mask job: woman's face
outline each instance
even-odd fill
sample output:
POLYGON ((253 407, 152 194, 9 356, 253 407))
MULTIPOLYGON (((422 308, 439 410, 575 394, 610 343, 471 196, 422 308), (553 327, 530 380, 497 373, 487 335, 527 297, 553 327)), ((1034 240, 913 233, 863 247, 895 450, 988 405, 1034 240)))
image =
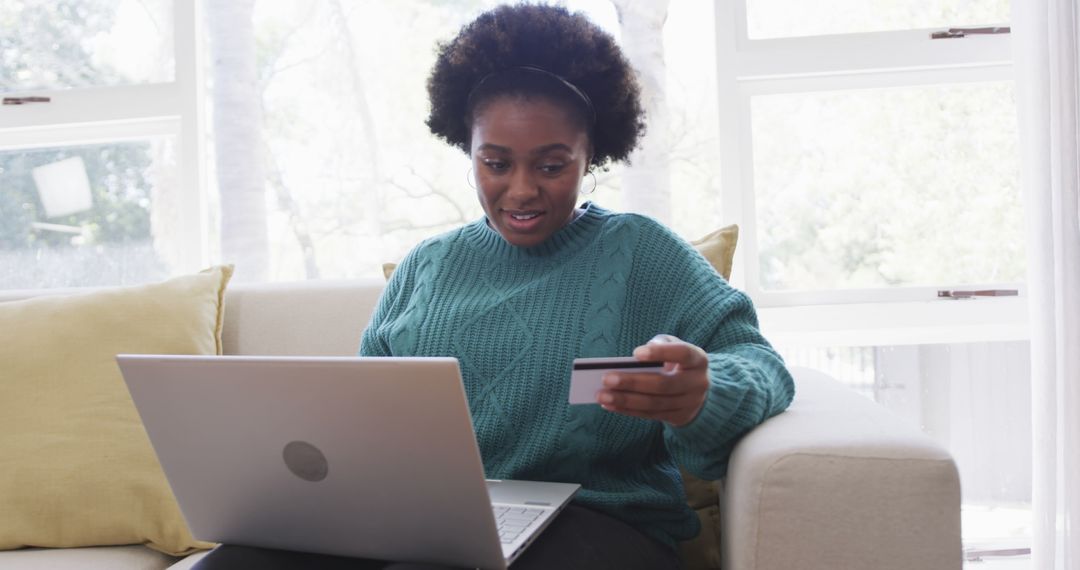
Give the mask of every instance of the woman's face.
POLYGON ((538 245, 573 219, 581 182, 590 159, 590 147, 586 131, 561 107, 544 99, 528 100, 512 97, 503 97, 487 103, 473 120, 471 152, 478 196, 491 226, 513 245, 523 247, 538 245))

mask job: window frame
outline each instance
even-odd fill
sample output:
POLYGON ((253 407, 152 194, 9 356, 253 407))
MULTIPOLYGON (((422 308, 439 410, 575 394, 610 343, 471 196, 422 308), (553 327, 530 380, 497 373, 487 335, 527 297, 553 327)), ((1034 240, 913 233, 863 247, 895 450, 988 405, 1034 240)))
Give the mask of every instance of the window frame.
POLYGON ((751 99, 760 95, 1014 80, 1010 35, 973 35, 960 39, 931 40, 929 34, 940 29, 926 29, 755 40, 748 37, 746 0, 715 3, 718 97, 721 139, 722 199, 725 217, 741 226, 734 284, 747 291, 759 309, 763 330, 791 342, 838 345, 907 344, 930 342, 975 342, 991 340, 1025 340, 1027 335, 1024 283, 967 284, 963 288, 1018 289, 1020 296, 959 301, 936 299, 937 290, 961 288, 947 283, 931 287, 772 291, 761 288, 756 225, 751 99))
POLYGON ((174 79, 170 82, 54 90, 40 89, 4 93, 4 97, 48 96, 51 102, 0 107, 0 147, 2 151, 134 141, 163 136, 173 137, 176 142, 177 196, 180 235, 176 236, 180 243, 176 250, 180 255, 174 273, 189 273, 204 267, 210 258, 207 231, 206 168, 201 139, 204 111, 201 99, 202 79, 199 68, 202 55, 201 28, 201 12, 197 2, 189 0, 173 0, 174 79))

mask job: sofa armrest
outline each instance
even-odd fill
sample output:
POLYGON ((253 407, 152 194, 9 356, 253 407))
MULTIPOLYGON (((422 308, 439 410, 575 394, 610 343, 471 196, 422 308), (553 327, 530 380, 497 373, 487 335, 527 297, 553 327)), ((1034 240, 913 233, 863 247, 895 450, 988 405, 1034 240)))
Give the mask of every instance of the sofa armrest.
POLYGON ((952 458, 942 446, 900 418, 818 371, 793 367, 797 394, 789 410, 761 424, 739 443, 731 456, 722 502, 722 552, 725 570, 850 569, 901 570, 961 569, 962 561, 959 476, 952 458))

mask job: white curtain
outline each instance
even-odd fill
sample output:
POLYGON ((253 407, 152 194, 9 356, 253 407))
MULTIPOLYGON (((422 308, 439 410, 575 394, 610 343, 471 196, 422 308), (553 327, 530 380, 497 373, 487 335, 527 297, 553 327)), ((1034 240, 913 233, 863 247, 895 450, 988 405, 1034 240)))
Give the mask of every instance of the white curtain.
POLYGON ((1033 397, 1033 493, 1034 537, 1032 549, 1033 568, 1040 570, 1080 569, 1080 204, 1080 140, 1078 84, 1080 73, 1080 46, 1076 0, 1013 0, 1013 36, 1022 148, 1022 184, 1025 196, 1028 243, 1028 292, 1030 300, 1030 319, 1033 397))

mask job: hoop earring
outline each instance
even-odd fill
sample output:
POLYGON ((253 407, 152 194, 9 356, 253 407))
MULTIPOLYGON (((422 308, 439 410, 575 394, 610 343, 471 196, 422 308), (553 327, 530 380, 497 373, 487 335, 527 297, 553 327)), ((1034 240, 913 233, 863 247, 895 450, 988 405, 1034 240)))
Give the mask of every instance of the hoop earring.
POLYGON ((587 173, 592 176, 593 184, 591 190, 581 192, 582 195, 591 195, 596 190, 597 186, 597 180, 593 171, 590 169, 587 173))
POLYGON ((472 167, 467 171, 466 178, 467 185, 474 190, 477 189, 474 183, 474 171, 472 167))

